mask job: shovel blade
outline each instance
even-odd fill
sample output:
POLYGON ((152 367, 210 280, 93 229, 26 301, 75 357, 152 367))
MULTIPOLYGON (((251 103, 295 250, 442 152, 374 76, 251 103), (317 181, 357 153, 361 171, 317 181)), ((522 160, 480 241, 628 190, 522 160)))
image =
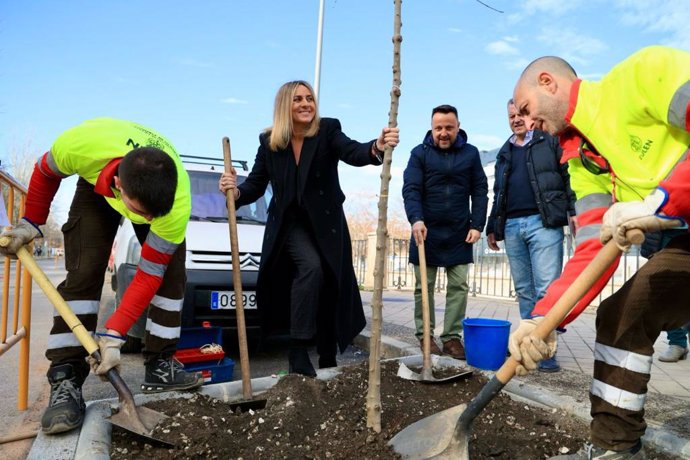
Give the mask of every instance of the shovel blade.
POLYGON ((421 381, 423 376, 413 371, 403 363, 401 362, 398 369, 397 376, 404 379, 408 380, 417 381, 421 381))
POLYGON ((464 412, 466 405, 461 404, 420 420, 406 427, 390 440, 388 444, 405 459, 469 460, 468 446, 469 434, 461 429, 454 437, 459 416, 464 412))
POLYGON ((169 447, 174 447, 174 444, 152 436, 153 429, 163 420, 168 417, 166 415, 148 408, 132 406, 121 402, 120 409, 117 413, 112 414, 109 421, 115 426, 141 437, 150 442, 169 447))
POLYGON ((423 383, 448 383, 472 377, 473 371, 469 370, 457 374, 442 378, 438 378, 434 377, 431 369, 422 369, 422 373, 420 374, 413 371, 403 363, 401 361, 398 371, 397 376, 404 379, 414 381, 419 381, 423 383))

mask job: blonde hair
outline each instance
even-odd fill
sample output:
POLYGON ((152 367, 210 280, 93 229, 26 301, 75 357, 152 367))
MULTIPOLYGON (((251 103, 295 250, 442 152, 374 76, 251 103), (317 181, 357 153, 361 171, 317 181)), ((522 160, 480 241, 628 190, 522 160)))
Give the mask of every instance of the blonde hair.
POLYGON ((296 80, 285 83, 281 86, 276 95, 274 107, 273 126, 268 128, 264 132, 269 136, 269 148, 273 151, 278 151, 287 147, 292 137, 293 133, 292 105, 294 96, 299 86, 303 86, 307 88, 314 99, 316 107, 314 117, 312 121, 304 133, 305 137, 314 137, 318 132, 320 123, 320 119, 313 89, 310 84, 302 80, 296 80))

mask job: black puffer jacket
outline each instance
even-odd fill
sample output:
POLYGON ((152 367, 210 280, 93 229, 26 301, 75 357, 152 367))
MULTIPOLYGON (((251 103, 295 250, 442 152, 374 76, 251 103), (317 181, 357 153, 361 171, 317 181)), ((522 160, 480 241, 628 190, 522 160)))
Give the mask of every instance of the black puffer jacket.
MULTIPOLYGON (((469 229, 475 229, 481 233, 485 225, 488 201, 488 185, 477 148, 467 142, 467 134, 461 129, 455 142, 449 149, 443 150, 435 147, 430 130, 422 143, 413 149, 404 174, 403 196, 405 209, 410 224, 423 220, 427 228, 427 238, 425 242, 427 262, 429 266, 446 267, 473 262, 472 244, 465 242, 469 229)), ((411 238, 409 260, 412 264, 420 264, 417 246, 411 238)))
MULTIPOLYGON (((531 185, 539 212, 544 226, 550 228, 560 227, 568 224, 568 215, 575 216, 575 196, 570 186, 567 163, 561 164, 562 151, 557 139, 545 132, 535 129, 532 140, 526 145, 527 168, 531 185)), ((507 200, 506 189, 510 173, 511 159, 510 141, 506 141, 498 153, 495 168, 494 196, 491 210, 486 229, 486 235, 493 233, 497 241, 504 240, 507 200)))

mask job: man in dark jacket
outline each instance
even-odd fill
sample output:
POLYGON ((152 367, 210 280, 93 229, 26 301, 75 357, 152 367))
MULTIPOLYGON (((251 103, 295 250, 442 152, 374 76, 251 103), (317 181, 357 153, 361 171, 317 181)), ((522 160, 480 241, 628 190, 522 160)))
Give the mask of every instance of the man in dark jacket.
MULTIPOLYGON (((521 319, 529 319, 537 300, 542 298, 551 282, 560 276, 563 263, 563 226, 567 225, 569 215, 574 215, 574 195, 570 187, 566 164, 560 165, 562 151, 556 139, 543 131, 529 129, 524 118, 520 116, 511 98, 508 102, 508 119, 513 134, 498 152, 495 168, 494 197, 486 232, 489 246, 492 250, 499 250, 497 241, 505 240, 505 246, 518 299, 521 319)), ((540 362, 539 371, 555 372, 561 369, 555 356, 540 362)))
MULTIPOLYGON (((460 127, 456 108, 449 105, 442 105, 432 110, 432 129, 426 134, 423 143, 413 149, 404 175, 403 196, 407 217, 412 227, 409 261, 415 266, 416 285, 415 290, 415 312, 416 334, 423 349, 423 331, 418 244, 425 243, 428 268, 428 283, 430 318, 430 327, 433 335, 435 323, 433 296, 437 267, 445 267, 448 278, 443 332, 440 337, 443 343, 443 352, 457 359, 465 359, 465 351, 461 341, 462 323, 466 310, 468 286, 467 280, 468 264, 473 262, 472 246, 480 237, 486 220, 488 186, 477 148, 467 143, 467 135, 460 127)), ((440 350, 432 337, 430 346, 432 353, 441 354, 440 350)))

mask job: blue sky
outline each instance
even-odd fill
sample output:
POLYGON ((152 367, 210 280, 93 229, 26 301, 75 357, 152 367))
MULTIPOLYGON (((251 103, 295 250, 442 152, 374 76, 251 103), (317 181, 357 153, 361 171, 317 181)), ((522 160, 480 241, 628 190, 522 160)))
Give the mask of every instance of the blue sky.
MULTIPOLYGON (((1 0, 0 5, 0 159, 5 166, 12 151, 28 149, 38 155, 49 148, 53 139, 62 131, 86 119, 98 116, 120 117, 148 125, 170 138, 182 154, 222 157, 221 137, 230 136, 234 158, 254 160, 260 131, 271 123, 274 95, 280 84, 293 79, 314 80, 319 0, 210 1, 108 0, 95 1, 1 0)), ((472 0, 404 0, 403 5, 402 81, 399 114, 401 141, 394 154, 391 208, 398 213, 402 173, 411 149, 421 141, 429 126, 431 107, 447 102, 456 106, 470 142, 482 149, 498 148, 509 135, 505 106, 519 73, 529 61, 545 54, 567 58, 583 78, 596 79, 635 50, 650 44, 666 44, 690 50, 690 8, 683 0, 485 0, 502 15, 472 0)), ((387 122, 391 81, 393 0, 326 0, 319 102, 322 116, 340 118, 345 134, 362 141, 373 139, 387 122)), ((360 169, 343 166, 340 178, 351 209, 376 203, 380 181, 376 167, 360 169)), ((63 217, 72 191, 67 183, 58 197, 55 213, 63 217)))

